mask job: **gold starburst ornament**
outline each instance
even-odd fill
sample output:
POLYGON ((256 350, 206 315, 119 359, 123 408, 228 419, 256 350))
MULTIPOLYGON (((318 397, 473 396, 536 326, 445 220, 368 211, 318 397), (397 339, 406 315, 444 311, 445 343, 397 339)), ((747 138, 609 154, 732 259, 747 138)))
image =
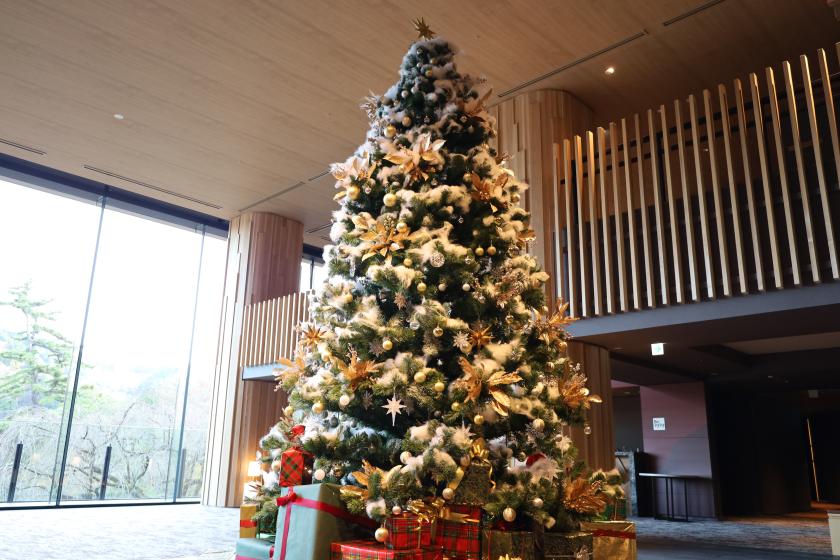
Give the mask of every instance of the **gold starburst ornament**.
POLYGON ((436 34, 429 26, 422 17, 417 19, 412 22, 416 31, 418 32, 418 38, 421 39, 428 40, 434 38, 436 34))
POLYGON ((378 372, 381 368, 383 364, 377 364, 370 360, 360 360, 355 349, 351 349, 349 363, 335 357, 333 358, 333 362, 337 365, 342 375, 350 384, 351 390, 355 390, 359 383, 365 380, 372 374, 378 372))
POLYGON ((504 386, 519 382, 522 378, 516 373, 508 373, 500 370, 487 375, 483 368, 474 366, 464 357, 459 357, 459 363, 465 375, 455 381, 455 387, 464 389, 467 393, 466 402, 477 402, 484 387, 486 387, 491 398, 491 407, 502 416, 507 416, 510 406, 510 398, 504 390, 504 386))

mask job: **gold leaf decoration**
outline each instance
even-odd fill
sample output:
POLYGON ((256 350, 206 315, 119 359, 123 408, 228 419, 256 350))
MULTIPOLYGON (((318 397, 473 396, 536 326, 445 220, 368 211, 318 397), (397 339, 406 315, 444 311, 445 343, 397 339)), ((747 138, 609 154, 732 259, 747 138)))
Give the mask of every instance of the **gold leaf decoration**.
POLYGON ((355 390, 358 384, 366 379, 372 374, 380 370, 383 364, 377 364, 370 360, 359 360, 358 355, 355 349, 351 349, 349 364, 334 356, 333 360, 339 368, 341 373, 350 384, 351 390, 355 390))
POLYGON ((606 505, 606 501, 601 492, 601 487, 602 483, 599 481, 591 482, 584 478, 578 478, 565 485, 563 503, 566 509, 586 515, 597 515, 605 509, 606 505))
POLYGON ((313 348, 323 341, 327 334, 326 330, 318 326, 310 324, 302 324, 300 327, 301 336, 300 343, 306 348, 313 348))
POLYGON ((375 222, 374 226, 363 233, 359 237, 362 241, 359 246, 366 251, 362 258, 362 262, 377 255, 385 257, 392 251, 403 249, 408 233, 402 232, 381 222, 375 222))
POLYGON ((464 402, 477 402, 483 387, 486 387, 491 398, 491 405, 496 412, 503 416, 507 416, 510 406, 510 398, 504 390, 504 386, 518 382, 522 379, 518 374, 498 371, 487 376, 482 368, 473 366, 466 358, 462 357, 458 361, 465 375, 454 382, 455 386, 468 392, 464 402))
POLYGON ((492 342, 492 336, 490 333, 491 327, 487 326, 486 328, 482 323, 473 324, 469 333, 469 338, 472 345, 477 349, 481 348, 492 342))
POLYGON ((428 173, 422 168, 430 164, 436 164, 442 162, 442 157, 439 152, 446 140, 441 139, 432 141, 431 134, 422 134, 411 148, 413 149, 403 148, 385 156, 384 159, 399 166, 400 172, 406 175, 406 180, 428 179, 428 173))
POLYGON ((427 40, 435 37, 436 33, 432 31, 428 24, 424 20, 422 17, 417 19, 412 22, 416 31, 418 32, 418 38, 427 40))
POLYGON ((574 372, 563 380, 559 390, 560 396, 565 405, 574 409, 581 407, 588 409, 591 403, 601 403, 602 399, 596 395, 591 395, 589 390, 586 386, 587 379, 585 375, 578 372, 574 372))

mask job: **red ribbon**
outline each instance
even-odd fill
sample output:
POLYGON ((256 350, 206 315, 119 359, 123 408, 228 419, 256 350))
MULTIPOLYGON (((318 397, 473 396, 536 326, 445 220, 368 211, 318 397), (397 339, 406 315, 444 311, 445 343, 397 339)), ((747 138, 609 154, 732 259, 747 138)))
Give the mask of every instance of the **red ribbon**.
POLYGON ((256 522, 251 520, 240 520, 240 522, 239 526, 242 528, 247 528, 256 527, 256 522))
POLYGON ((285 507, 284 526, 282 537, 280 555, 274 560, 285 560, 290 523, 292 506, 306 507, 327 513, 342 520, 369 528, 374 528, 379 526, 374 520, 369 518, 352 514, 341 508, 325 503, 301 497, 294 492, 293 488, 289 488, 287 495, 279 497, 276 500, 278 507, 285 507))
POLYGON ((592 533, 593 537, 607 537, 620 538, 634 540, 636 539, 636 534, 632 532, 621 531, 607 530, 599 530, 593 530, 592 533))

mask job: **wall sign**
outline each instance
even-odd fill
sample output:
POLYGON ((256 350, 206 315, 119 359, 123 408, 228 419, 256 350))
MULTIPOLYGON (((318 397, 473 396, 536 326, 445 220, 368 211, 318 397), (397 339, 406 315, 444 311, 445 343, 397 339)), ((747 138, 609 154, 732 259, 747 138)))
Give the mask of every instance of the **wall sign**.
POLYGON ((652 420, 652 425, 653 431, 666 431, 665 418, 663 417, 654 417, 652 420))

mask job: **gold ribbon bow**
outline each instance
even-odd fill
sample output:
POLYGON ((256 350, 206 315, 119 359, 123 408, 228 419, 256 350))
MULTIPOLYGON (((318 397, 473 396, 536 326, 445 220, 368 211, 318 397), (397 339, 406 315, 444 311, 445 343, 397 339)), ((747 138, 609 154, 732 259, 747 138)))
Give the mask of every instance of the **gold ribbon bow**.
POLYGON ((428 498, 424 500, 420 499, 410 501, 407 505, 408 510, 417 515, 421 521, 428 522, 437 519, 461 523, 479 523, 480 520, 472 518, 467 514, 452 511, 451 509, 442 498, 428 498))

